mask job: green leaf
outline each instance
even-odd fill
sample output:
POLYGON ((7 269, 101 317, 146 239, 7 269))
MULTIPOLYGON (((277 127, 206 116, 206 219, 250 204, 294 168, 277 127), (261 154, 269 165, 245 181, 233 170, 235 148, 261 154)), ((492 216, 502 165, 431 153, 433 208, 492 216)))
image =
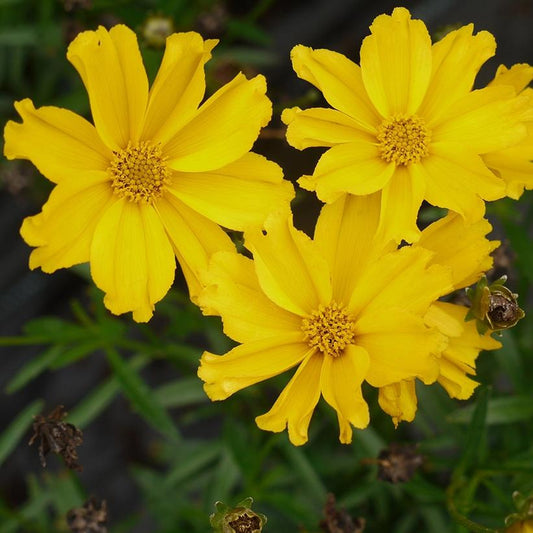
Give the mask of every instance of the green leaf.
POLYGON ((463 455, 454 474, 456 476, 462 475, 468 468, 479 463, 485 448, 486 426, 486 420, 488 408, 488 404, 491 391, 490 387, 481 387, 477 395, 477 401, 475 405, 473 414, 468 431, 466 435, 466 442, 463 455))
POLYGON ((166 486, 174 486, 195 474, 195 475, 209 464, 213 462, 221 453, 221 447, 216 444, 210 443, 207 445, 196 445, 190 448, 182 446, 177 450, 179 459, 175 467, 171 468, 165 481, 166 486))
MULTIPOLYGON (((486 425, 507 424, 528 419, 533 417, 533 396, 529 395, 523 395, 521 396, 505 397, 493 399, 488 402, 487 410, 486 425)), ((448 420, 453 423, 464 424, 468 424, 472 419, 476 405, 470 405, 466 407, 455 411, 448 416, 448 420)))
POLYGON ((33 26, 22 26, 18 27, 7 28, 3 27, 0 33, 0 46, 12 46, 17 47, 31 45, 36 45, 39 41, 38 34, 33 26))
POLYGON ((301 449, 294 446, 286 439, 281 441, 283 450, 288 459, 293 466, 295 475, 300 476, 303 482, 315 500, 316 505, 322 506, 326 499, 327 491, 326 487, 324 486, 312 464, 301 449))
POLYGON ((44 402, 41 400, 36 400, 29 405, 21 412, 17 416, 3 432, 0 437, 0 466, 7 457, 14 449, 33 422, 33 416, 39 414, 43 408, 44 402))
POLYGON ((55 345, 46 350, 40 355, 35 357, 25 364, 22 368, 8 383, 5 389, 8 394, 10 394, 18 390, 47 369, 48 369, 64 350, 64 346, 59 345, 55 345))
MULTIPOLYGON (((103 411, 118 393, 120 391, 120 387, 117 377, 112 377, 104 383, 100 385, 83 398, 69 413, 68 420, 71 423, 81 428, 86 426, 103 411)), ((138 370, 147 364, 148 360, 145 356, 139 355, 129 360, 127 364, 134 370, 138 370)))
POLYGON ((154 393, 156 397, 163 406, 168 407, 179 407, 196 403, 207 403, 207 397, 203 389, 201 381, 196 377, 188 377, 169 382, 157 388, 154 393))
POLYGON ((108 348, 106 351, 109 362, 121 388, 125 395, 131 402, 133 407, 145 420, 149 424, 155 429, 175 441, 180 440, 181 437, 177 429, 172 420, 154 393, 144 382, 133 368, 126 362, 122 358, 116 350, 108 348))

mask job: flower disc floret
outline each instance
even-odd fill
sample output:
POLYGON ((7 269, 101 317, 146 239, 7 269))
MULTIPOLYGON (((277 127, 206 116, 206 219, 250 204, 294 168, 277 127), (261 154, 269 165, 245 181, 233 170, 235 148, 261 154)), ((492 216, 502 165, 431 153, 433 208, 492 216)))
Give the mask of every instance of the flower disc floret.
POLYGON ((429 154, 430 133, 427 128, 423 120, 415 115, 409 117, 399 116, 384 120, 378 128, 377 138, 379 142, 378 148, 382 159, 389 163, 392 162, 398 165, 406 165, 419 162, 429 154))
POLYGON ((126 149, 113 152, 114 157, 108 170, 112 180, 113 191, 120 197, 126 197, 129 201, 150 203, 154 199, 162 196, 164 186, 170 184, 170 171, 167 167, 159 144, 154 145, 145 141, 135 143, 129 143, 126 149))
POLYGON ((345 309, 340 306, 337 303, 333 302, 326 306, 321 305, 318 309, 312 312, 310 317, 304 318, 301 326, 307 341, 310 347, 316 348, 325 355, 333 357, 337 357, 341 355, 346 346, 353 343, 355 339, 354 323, 345 309))

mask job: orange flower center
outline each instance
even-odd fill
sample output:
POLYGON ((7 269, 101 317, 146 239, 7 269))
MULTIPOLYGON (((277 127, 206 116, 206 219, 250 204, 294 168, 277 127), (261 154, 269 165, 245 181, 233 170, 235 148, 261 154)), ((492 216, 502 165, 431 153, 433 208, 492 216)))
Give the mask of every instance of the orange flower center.
POLYGON ((316 348, 326 355, 337 357, 341 355, 346 346, 353 343, 355 339, 355 324, 344 308, 340 307, 337 303, 333 302, 326 306, 320 305, 318 309, 312 312, 310 317, 303 319, 301 328, 310 347, 316 348))
POLYGON ((407 165, 413 163, 417 163, 429 154, 430 133, 427 128, 423 120, 415 115, 408 117, 399 115, 389 119, 384 120, 378 128, 377 132, 378 148, 381 158, 389 163, 391 162, 397 165, 407 165))
POLYGON ((150 203, 154 199, 162 196, 164 187, 170 182, 170 171, 166 165, 159 145, 153 145, 146 141, 142 141, 134 144, 129 143, 126 149, 113 152, 114 156, 108 169, 112 179, 112 188, 119 197, 126 197, 129 201, 150 203))

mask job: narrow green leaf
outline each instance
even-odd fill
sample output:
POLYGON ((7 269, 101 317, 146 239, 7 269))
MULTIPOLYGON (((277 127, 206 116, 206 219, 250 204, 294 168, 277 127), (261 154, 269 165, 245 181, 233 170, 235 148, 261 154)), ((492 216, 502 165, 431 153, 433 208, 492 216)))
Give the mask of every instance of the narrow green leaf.
MULTIPOLYGON (((121 387, 116 377, 112 377, 104 383, 95 388, 78 403, 73 409, 69 411, 68 421, 73 424, 81 428, 85 427, 101 413, 119 392, 121 387)), ((146 357, 139 355, 129 360, 127 364, 135 371, 145 366, 148 361, 146 357)))
POLYGON ((39 414, 43 408, 44 402, 41 400, 36 400, 29 405, 21 412, 17 416, 3 432, 0 437, 0 466, 17 445, 21 439, 33 422, 33 416, 39 414))
POLYGON ((309 492, 315 500, 315 502, 318 506, 322 506, 326 500, 327 490, 310 462, 301 449, 292 445, 288 440, 284 439, 281 443, 283 451, 290 462, 293 466, 295 475, 299 475, 302 479, 309 492))
POLYGON ((162 433, 173 440, 179 440, 181 437, 177 429, 172 420, 151 389, 144 382, 133 368, 124 361, 116 350, 109 348, 106 351, 109 362, 121 388, 125 395, 131 402, 133 407, 145 420, 149 424, 158 431, 162 433))
POLYGON ((483 387, 479 389, 473 415, 466 436, 466 441, 463 455, 459 462, 458 466, 454 473, 456 476, 461 475, 470 467, 478 464, 485 448, 486 424, 486 420, 488 408, 488 404, 491 391, 490 387, 483 387))
POLYGON ((22 368, 8 383, 5 389, 8 394, 10 394, 18 390, 51 366, 51 365, 62 352, 65 348, 60 345, 54 345, 38 356, 35 357, 25 364, 22 368))
POLYGON ((164 484, 170 487, 176 485, 194 474, 196 474, 217 458, 221 452, 221 448, 215 444, 210 444, 206 446, 196 445, 188 451, 182 447, 177 451, 179 457, 179 461, 169 472, 164 484))
POLYGON ((195 403, 207 403, 207 397, 203 389, 201 381, 196 377, 188 377, 169 382, 157 388, 154 393, 162 405, 166 407, 178 407, 195 403))
POLYGON ((223 452, 218 462, 213 470, 213 478, 208 488, 208 497, 204 499, 207 510, 211 508, 213 501, 227 501, 230 497, 233 489, 237 484, 241 478, 241 474, 239 468, 230 451, 226 449, 223 452))
MULTIPOLYGON (((528 419, 533 417, 533 396, 529 395, 506 397, 493 399, 488 402, 486 421, 487 425, 503 424, 507 424, 528 419)), ((463 424, 467 424, 471 422, 474 412, 476 406, 470 405, 466 407, 459 409, 448 415, 448 420, 453 423, 463 424)))
POLYGON ((34 27, 30 26, 18 26, 20 27, 6 28, 4 27, 0 33, 0 45, 5 46, 13 46, 15 47, 31 45, 36 45, 39 39, 34 27))

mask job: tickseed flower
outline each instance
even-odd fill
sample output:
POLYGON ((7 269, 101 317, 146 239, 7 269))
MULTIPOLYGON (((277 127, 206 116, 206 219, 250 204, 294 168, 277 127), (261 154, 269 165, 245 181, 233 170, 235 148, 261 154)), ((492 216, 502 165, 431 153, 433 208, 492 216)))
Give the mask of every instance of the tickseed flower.
POLYGON ((512 524, 512 525, 505 529, 505 533, 533 533, 533 519, 528 519, 530 520, 525 520, 516 522, 512 524))
POLYGON ((533 78, 533 66, 526 64, 517 64, 508 69, 502 64, 498 69, 494 79, 488 86, 507 85, 513 86, 517 94, 521 94, 529 99, 529 111, 526 117, 527 135, 524 139, 514 146, 494 152, 490 152, 482 156, 485 163, 496 175, 504 180, 506 184, 506 195, 514 199, 518 199, 525 189, 533 189, 533 89, 528 87, 533 78))
MULTIPOLYGON (((475 374, 475 361, 481 350, 494 350, 502 345, 490 336, 490 331, 485 334, 479 332, 474 321, 466 322, 469 307, 440 301, 430 306, 424 318, 427 325, 438 330, 446 340, 446 345, 437 361, 439 368, 438 382, 452 398, 468 399, 479 384, 468 376, 475 374)), ((417 248, 421 247, 434 253, 430 263, 447 266, 451 271, 454 290, 461 289, 476 282, 492 265, 491 252, 499 245, 499 241, 490 241, 484 236, 492 230, 490 223, 484 219, 467 226, 462 218, 455 213, 451 213, 427 227, 422 233, 420 240, 412 247, 417 248)), ((380 388, 378 400, 381 408, 391 416, 396 426, 401 420, 410 421, 414 419, 417 407, 417 399, 415 389, 415 380, 409 380, 380 388)))
POLYGON ((500 84, 473 91, 472 86, 480 66, 496 51, 493 35, 483 31, 473 36, 473 25, 468 25, 449 33, 433 45, 423 21, 411 19, 408 9, 396 8, 391 15, 379 15, 370 26, 371 34, 364 39, 360 52, 361 66, 357 65, 339 53, 297 45, 291 52, 293 67, 299 77, 315 85, 333 108, 286 109, 281 116, 287 126, 287 141, 298 150, 313 146, 327 147, 311 176, 302 176, 299 180, 301 187, 315 192, 322 201, 330 204, 343 194, 366 195, 382 191, 380 229, 386 237, 413 242, 420 236, 415 220, 422 201, 460 213, 468 223, 481 219, 485 209, 484 200, 495 200, 506 195, 505 182, 490 171, 479 155, 515 146, 526 136, 526 126, 522 123, 527 106, 528 95, 517 95, 513 86, 500 84))
POLYGON ((297 366, 296 372, 269 412, 256 418, 256 423, 262 429, 281 433, 287 426, 291 442, 297 446, 308 440, 308 426, 314 409, 321 395, 336 411, 340 428, 340 442, 351 443, 352 427, 363 428, 369 424, 369 411, 361 392, 361 383, 365 380, 375 388, 418 377, 425 383, 435 382, 439 372, 435 355, 443 351, 442 335, 424 323, 424 317, 431 303, 452 290, 450 268, 437 265, 428 266, 434 253, 422 248, 406 247, 398 249, 394 243, 381 241, 376 232, 380 209, 379 201, 347 195, 320 213, 313 241, 293 227, 290 219, 278 213, 267 218, 264 231, 252 230, 245 233, 245 245, 253 253, 253 260, 235 253, 219 252, 212 257, 200 303, 221 316, 226 334, 241 344, 222 356, 204 352, 197 375, 205 382, 204 389, 211 400, 223 400, 241 389, 297 366))
POLYGON ((89 261, 95 284, 106 293, 104 303, 115 314, 132 311, 135 321, 147 321, 152 315, 155 303, 163 298, 173 282, 176 256, 186 277, 193 301, 200 288, 198 278, 200 270, 206 267, 209 254, 216 250, 234 250, 233 242, 217 224, 240 231, 250 224, 261 224, 269 212, 287 203, 293 196, 292 186, 283 180, 281 169, 275 164, 249 151, 260 130, 271 118, 271 104, 265 93, 265 78, 260 76, 247 80, 241 73, 201 104, 205 90, 204 65, 217 41, 203 39, 195 32, 173 34, 169 37, 160 69, 150 91, 135 33, 120 24, 109 31, 101 27, 96 31, 82 32, 69 46, 67 57, 78 71, 88 92, 95 126, 70 111, 54 107, 35 108, 29 98, 14 104, 23 120, 22 125, 11 121, 5 127, 5 154, 9 159, 20 158, 31 160, 43 175, 56 184, 41 213, 24 220, 21 230, 24 241, 37 248, 30 255, 30 269, 40 267, 47 272, 89 261))

